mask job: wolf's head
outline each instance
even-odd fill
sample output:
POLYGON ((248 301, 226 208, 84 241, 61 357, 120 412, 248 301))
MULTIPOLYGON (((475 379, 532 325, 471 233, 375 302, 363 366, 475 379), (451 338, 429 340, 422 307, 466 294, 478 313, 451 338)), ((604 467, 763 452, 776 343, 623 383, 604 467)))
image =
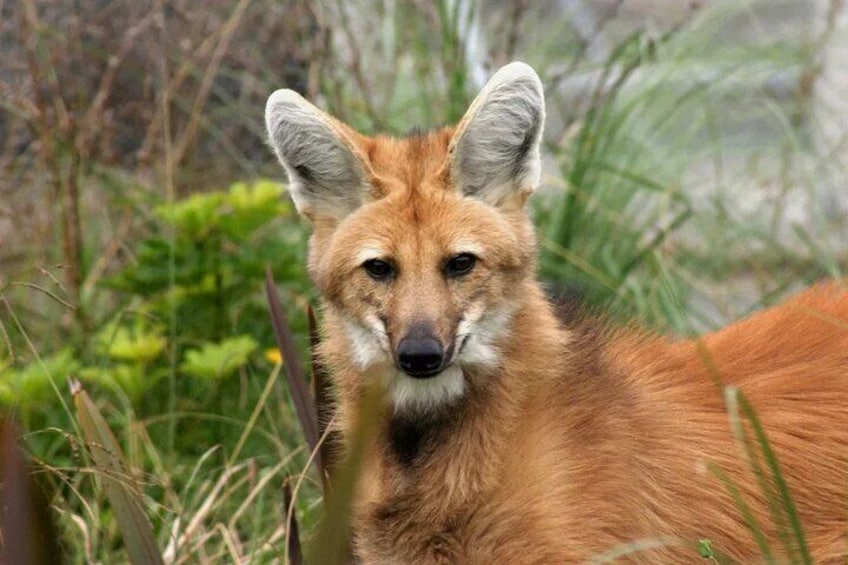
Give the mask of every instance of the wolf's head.
POLYGON ((272 147, 289 176, 291 194, 298 211, 310 220, 313 226, 308 271, 324 297, 329 332, 343 331, 350 362, 359 375, 378 375, 385 381, 398 411, 427 410, 443 406, 463 395, 470 375, 486 375, 498 368, 514 314, 535 271, 535 239, 524 204, 540 180, 540 144, 544 120, 544 96, 537 74, 524 63, 513 63, 500 69, 481 91, 457 127, 405 138, 364 137, 320 110, 289 89, 273 92, 266 105, 266 121, 272 147))

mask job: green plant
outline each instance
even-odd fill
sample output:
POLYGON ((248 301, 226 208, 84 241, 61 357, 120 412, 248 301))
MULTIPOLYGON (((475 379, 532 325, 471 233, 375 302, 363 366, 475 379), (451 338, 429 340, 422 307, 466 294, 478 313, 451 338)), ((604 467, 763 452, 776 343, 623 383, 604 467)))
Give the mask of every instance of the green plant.
POLYGON ((580 289, 591 303, 610 305, 629 314, 652 312, 647 303, 651 295, 659 293, 665 317, 655 315, 654 319, 664 319, 680 308, 679 291, 662 267, 661 248, 665 238, 670 236, 691 216, 691 208, 685 196, 670 183, 652 157, 650 147, 639 135, 638 123, 655 100, 654 92, 628 92, 633 73, 652 63, 663 40, 652 40, 639 31, 621 43, 604 64, 591 97, 592 101, 585 115, 578 123, 573 138, 566 138, 557 150, 562 178, 562 191, 553 198, 543 199, 538 207, 543 240, 542 275, 550 281, 563 281, 580 289), (632 276, 639 271, 646 271, 650 276, 632 276), (654 285, 658 276, 666 285, 654 285))
POLYGON ((77 415, 89 452, 100 477, 102 486, 107 495, 126 546, 129 559, 135 565, 159 565, 164 563, 149 521, 143 510, 143 503, 139 494, 139 487, 131 469, 128 469, 121 448, 100 411, 79 383, 75 382, 72 386, 77 415))
MULTIPOLYGON (((245 401, 243 387, 235 373, 247 376, 246 368, 260 343, 271 344, 271 335, 261 298, 261 286, 266 265, 273 265, 274 273, 294 296, 306 296, 308 292, 301 260, 305 237, 278 182, 260 181, 251 184, 235 183, 228 191, 196 194, 170 205, 156 207, 156 225, 152 235, 139 243, 136 262, 102 283, 129 296, 128 306, 99 336, 100 349, 119 365, 107 364, 104 377, 122 384, 138 407, 146 391, 159 390, 159 395, 149 394, 145 412, 160 412, 169 408, 149 398, 170 398, 177 410, 195 410, 198 391, 226 414, 245 401)), ((192 437, 192 443, 207 445, 213 438, 192 437)), ((303 317, 292 321, 302 332, 306 322, 303 317)))
POLYGON ((178 325, 172 330, 185 341, 201 339, 220 340, 234 333, 268 336, 268 331, 257 314, 260 309, 255 301, 251 303, 250 297, 257 294, 264 276, 265 264, 272 264, 280 280, 299 283, 297 290, 302 290, 305 277, 299 262, 304 243, 303 231, 292 215, 291 205, 284 199, 282 184, 261 180, 251 185, 236 182, 229 191, 196 194, 171 206, 160 205, 156 210, 159 225, 152 236, 140 242, 136 262, 104 283, 110 287, 143 300, 151 316, 164 321, 174 314, 178 325))
MULTIPOLYGON (((148 228, 150 235, 134 245, 134 262, 100 283, 100 292, 118 292, 122 307, 107 317, 83 348, 64 347, 52 354, 37 352, 36 359, 23 363, 25 357, 0 361, 0 403, 17 409, 28 426, 69 426, 67 410, 55 410, 69 376, 111 390, 122 406, 140 418, 171 412, 237 413, 260 394, 249 379, 256 369, 268 368, 268 362, 255 354, 262 343, 267 348, 273 341, 261 290, 267 264, 292 299, 304 301, 309 292, 301 259, 306 238, 279 182, 235 183, 228 191, 196 194, 173 204, 157 206, 148 228)), ((154 426, 150 433, 174 454, 236 439, 238 431, 222 423, 198 427, 189 419, 170 416, 165 427, 154 426)), ((36 438, 36 453, 57 449, 67 454, 56 436, 41 435, 36 438)), ((305 334, 306 318, 302 314, 291 321, 299 335, 305 334)))

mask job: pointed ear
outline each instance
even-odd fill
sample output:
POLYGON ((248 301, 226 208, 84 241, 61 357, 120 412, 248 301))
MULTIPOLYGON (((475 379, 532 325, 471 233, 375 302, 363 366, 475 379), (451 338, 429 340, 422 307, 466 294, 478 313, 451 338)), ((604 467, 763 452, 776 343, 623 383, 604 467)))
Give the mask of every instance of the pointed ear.
POLYGON ((538 185, 541 170, 540 145, 544 122, 544 96, 541 82, 534 70, 524 63, 514 62, 500 69, 489 81, 475 99, 456 129, 450 145, 452 179, 463 194, 479 198, 497 207, 517 196, 521 204, 538 185))
POLYGON ((352 138, 353 133, 342 124, 307 101, 293 90, 282 89, 274 92, 267 101, 265 115, 267 129, 272 147, 289 177, 291 194, 298 211, 312 220, 317 216, 338 220, 360 207, 368 190, 368 167, 352 138))

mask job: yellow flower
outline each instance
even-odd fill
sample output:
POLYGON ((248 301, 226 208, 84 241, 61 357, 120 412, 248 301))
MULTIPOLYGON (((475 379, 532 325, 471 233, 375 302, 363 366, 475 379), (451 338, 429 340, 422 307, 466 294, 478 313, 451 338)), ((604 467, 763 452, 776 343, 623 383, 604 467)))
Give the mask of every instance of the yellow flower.
POLYGON ((282 354, 278 348, 271 348, 265 351, 265 355, 266 359, 270 362, 274 364, 283 364, 283 358, 282 354))

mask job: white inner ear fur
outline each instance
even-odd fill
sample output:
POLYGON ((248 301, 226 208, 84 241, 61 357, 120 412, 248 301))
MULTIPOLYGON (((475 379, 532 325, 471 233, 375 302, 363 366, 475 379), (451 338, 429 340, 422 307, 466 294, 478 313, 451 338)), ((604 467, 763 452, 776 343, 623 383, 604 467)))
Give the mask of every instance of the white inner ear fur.
POLYGON ((544 124, 544 96, 541 82, 534 70, 524 63, 514 62, 500 69, 489 81, 476 98, 457 128, 451 143, 452 164, 451 170, 454 180, 463 194, 481 199, 492 205, 500 205, 511 195, 532 192, 538 186, 541 169, 540 145, 544 124))
POLYGON ((299 212, 308 216, 315 214, 340 219, 359 207, 367 190, 367 177, 364 164, 333 119, 292 90, 283 89, 273 92, 266 103, 265 119, 271 145, 289 177, 292 197, 299 212))

